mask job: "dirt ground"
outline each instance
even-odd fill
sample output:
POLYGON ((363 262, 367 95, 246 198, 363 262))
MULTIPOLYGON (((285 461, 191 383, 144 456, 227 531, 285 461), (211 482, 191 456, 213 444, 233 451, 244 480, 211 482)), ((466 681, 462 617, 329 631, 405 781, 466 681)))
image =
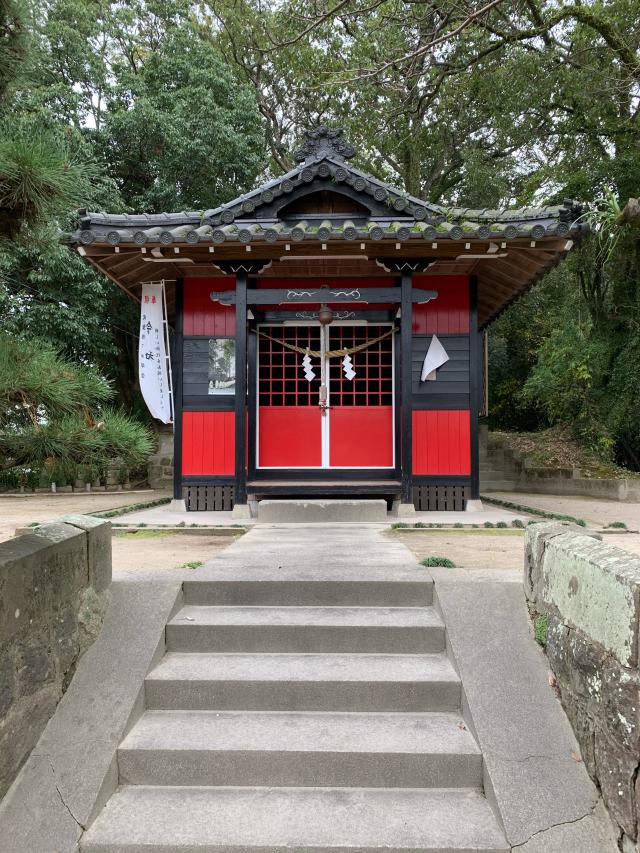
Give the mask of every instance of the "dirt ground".
POLYGON ((180 534, 141 530, 137 532, 125 533, 115 533, 112 540, 113 570, 114 581, 124 574, 130 577, 135 572, 142 580, 148 572, 161 573, 166 577, 170 577, 172 573, 165 570, 184 569, 197 573, 199 565, 206 562, 237 539, 237 536, 226 536, 198 534, 180 534))
MULTIPOLYGON (((447 531, 437 530, 428 530, 417 532, 406 532, 398 529, 390 534, 400 539, 415 555, 419 561, 430 556, 440 556, 449 558, 460 568, 523 569, 523 530, 491 530, 486 532, 458 530, 447 531)), ((634 534, 603 535, 604 542, 640 556, 640 535, 634 534)))
POLYGON ((16 527, 27 526, 32 522, 47 522, 69 513, 83 513, 109 510, 125 506, 157 499, 169 495, 160 491, 147 490, 141 491, 98 493, 79 493, 49 494, 41 493, 22 495, 0 495, 0 542, 13 537, 16 527))
POLYGON ((523 531, 519 530, 490 531, 486 533, 475 530, 470 531, 460 530, 445 531, 441 530, 427 530, 418 532, 397 530, 390 534, 397 538, 411 550, 419 561, 426 557, 435 556, 447 557, 454 562, 457 567, 470 568, 518 569, 523 565, 523 531))

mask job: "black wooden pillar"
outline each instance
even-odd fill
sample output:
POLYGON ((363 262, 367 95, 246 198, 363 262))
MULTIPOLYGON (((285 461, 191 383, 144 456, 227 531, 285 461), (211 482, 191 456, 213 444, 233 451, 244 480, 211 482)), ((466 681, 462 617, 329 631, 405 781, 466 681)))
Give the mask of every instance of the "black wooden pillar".
POLYGON ((470 396, 471 477, 470 496, 471 500, 478 500, 480 496, 479 479, 479 445, 478 422, 481 403, 481 367, 482 363, 481 338, 478 332, 478 293, 477 278, 473 275, 470 279, 470 396))
POLYGON ((402 409, 401 418, 402 431, 401 436, 401 458, 402 462, 401 483, 401 502, 405 504, 413 504, 412 471, 412 320, 412 271, 403 270, 401 276, 401 354, 401 405, 402 409))
POLYGON ((247 282, 248 276, 246 270, 237 270, 236 275, 236 335, 235 356, 236 366, 235 389, 235 468, 234 491, 234 505, 243 505, 247 503, 246 448, 246 403, 247 381, 247 282))
POLYGON ((173 470, 173 500, 182 500, 182 417, 183 353, 183 320, 184 288, 183 279, 178 279, 175 284, 175 324, 173 340, 172 364, 174 437, 173 470))

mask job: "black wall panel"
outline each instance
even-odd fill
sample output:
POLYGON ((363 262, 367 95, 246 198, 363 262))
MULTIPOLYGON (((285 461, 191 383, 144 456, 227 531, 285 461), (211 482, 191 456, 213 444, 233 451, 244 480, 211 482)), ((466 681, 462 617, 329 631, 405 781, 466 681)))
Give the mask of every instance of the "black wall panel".
POLYGON ((468 335, 437 335, 439 339, 451 359, 437 370, 437 377, 435 381, 420 381, 423 363, 431 341, 432 335, 415 335, 412 339, 412 399, 414 408, 425 409, 468 409, 470 405, 470 348, 468 335))

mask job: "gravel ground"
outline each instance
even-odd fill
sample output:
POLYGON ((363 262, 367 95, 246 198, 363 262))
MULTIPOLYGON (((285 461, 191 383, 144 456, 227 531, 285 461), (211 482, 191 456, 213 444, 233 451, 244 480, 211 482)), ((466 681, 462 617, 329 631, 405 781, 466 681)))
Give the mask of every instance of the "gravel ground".
POLYGON ((169 496, 166 492, 149 490, 141 491, 113 492, 106 493, 48 494, 42 493, 22 495, 0 495, 0 542, 13 537, 16 527, 26 526, 33 522, 47 522, 69 513, 85 513, 112 509, 169 496))
MULTIPOLYGON (((391 535, 397 536, 415 555, 419 561, 428 556, 441 556, 450 558, 457 566, 463 568, 514 569, 523 570, 523 531, 516 530, 492 531, 485 532, 457 530, 451 531, 429 530, 417 532, 394 531, 391 535)), ((608 534, 602 537, 604 542, 640 556, 640 534, 608 534)))

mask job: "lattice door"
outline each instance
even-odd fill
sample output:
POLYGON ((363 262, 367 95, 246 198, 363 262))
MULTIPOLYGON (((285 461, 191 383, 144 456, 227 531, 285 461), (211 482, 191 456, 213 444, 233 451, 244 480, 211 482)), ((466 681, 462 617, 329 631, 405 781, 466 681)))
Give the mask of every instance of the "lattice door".
POLYGON ((257 464, 259 468, 313 468, 322 466, 322 426, 319 406, 320 382, 320 367, 318 358, 314 359, 315 379, 308 381, 301 367, 302 355, 284 347, 279 341, 318 351, 320 347, 320 326, 278 326, 259 329, 277 340, 258 335, 258 435, 257 464))
MULTIPOLYGON (((328 408, 324 412, 321 403, 321 364, 317 355, 310 358, 315 377, 310 382, 305 376, 302 366, 302 354, 288 349, 282 342, 317 351, 321 350, 321 331, 319 326, 260 327, 264 335, 258 336, 258 468, 388 468, 394 465, 393 434, 393 340, 390 336, 351 356, 355 377, 348 380, 340 356, 327 359, 328 408)), ((352 326, 330 325, 326 339, 326 350, 356 347, 385 333, 390 326, 352 326)))
MULTIPOLYGON (((353 379, 347 378, 341 358, 332 358, 329 362, 329 393, 330 415, 329 438, 329 467, 356 468, 386 468, 394 466, 393 405, 393 359, 394 347, 393 336, 389 336, 350 356, 355 375, 353 379)), ((389 326, 329 326, 329 350, 352 348, 379 337, 389 330, 389 326)))

